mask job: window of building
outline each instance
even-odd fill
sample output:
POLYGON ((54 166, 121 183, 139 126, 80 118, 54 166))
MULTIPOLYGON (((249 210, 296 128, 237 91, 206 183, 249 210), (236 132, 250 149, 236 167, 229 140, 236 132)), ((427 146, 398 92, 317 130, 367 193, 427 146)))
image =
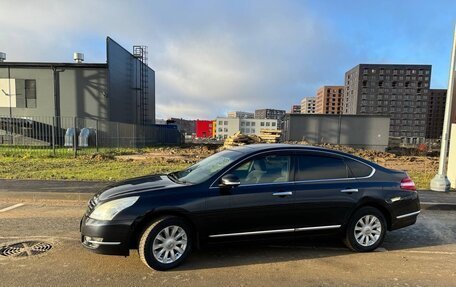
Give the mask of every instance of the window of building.
POLYGON ((36 80, 25 80, 25 100, 26 108, 36 108, 36 80))
POLYGON ((251 122, 251 126, 255 126, 255 122, 251 122))
POLYGON ((219 121, 218 123, 219 125, 223 125, 223 121, 219 121))
POLYGON ((270 122, 266 122, 266 126, 269 127, 270 126, 270 122))
POLYGON ((262 122, 261 121, 260 126, 264 126, 265 124, 266 123, 262 122))
POLYGON ((228 121, 224 121, 224 125, 228 125, 228 121))
POLYGON ((273 122, 270 124, 274 127, 277 125, 275 124, 277 123, 273 122))
POLYGON ((224 132, 228 132, 228 128, 224 128, 224 132))

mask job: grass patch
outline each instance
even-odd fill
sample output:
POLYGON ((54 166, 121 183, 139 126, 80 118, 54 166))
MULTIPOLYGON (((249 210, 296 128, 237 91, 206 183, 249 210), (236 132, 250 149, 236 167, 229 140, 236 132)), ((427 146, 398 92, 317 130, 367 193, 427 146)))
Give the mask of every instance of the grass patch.
MULTIPOLYGON (((190 147, 186 148, 172 147, 126 148, 100 148, 97 153, 95 148, 82 149, 78 151, 78 157, 74 158, 73 150, 64 148, 57 148, 54 156, 52 149, 35 147, 30 148, 7 146, 0 146, 0 178, 13 179, 71 180, 106 181, 116 181, 128 178, 150 174, 180 170, 205 157, 214 152, 212 148, 208 151, 208 147, 190 147), (120 155, 146 154, 149 153, 155 155, 142 160, 135 160, 115 159, 120 155), (176 155, 180 155, 180 159, 172 157, 176 155)), ((437 172, 437 164, 428 158, 415 156, 413 162, 407 157, 400 157, 396 158, 390 158, 379 163, 390 168, 406 170, 414 181, 418 189, 428 189, 431 180, 437 172)))
POLYGON ((421 190, 426 189, 424 190, 429 190, 430 188, 430 183, 433 177, 436 175, 437 171, 429 172, 430 171, 425 172, 415 171, 407 171, 408 174, 412 179, 415 183, 417 189, 421 190))
POLYGON ((115 181, 138 176, 157 173, 161 173, 179 170, 190 164, 162 161, 133 161, 109 159, 105 159, 101 160, 84 157, 76 158, 32 158, 4 157, 0 157, 0 178, 11 179, 30 179, 53 180, 72 180, 105 181, 115 181))

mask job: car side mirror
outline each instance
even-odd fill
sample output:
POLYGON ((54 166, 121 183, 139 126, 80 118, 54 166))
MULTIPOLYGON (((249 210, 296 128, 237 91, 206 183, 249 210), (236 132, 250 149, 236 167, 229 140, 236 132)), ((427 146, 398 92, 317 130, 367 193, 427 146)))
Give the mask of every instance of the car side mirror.
POLYGON ((224 175, 221 179, 220 186, 225 187, 235 187, 240 185, 240 181, 238 177, 236 175, 232 174, 226 174, 228 175, 224 175))

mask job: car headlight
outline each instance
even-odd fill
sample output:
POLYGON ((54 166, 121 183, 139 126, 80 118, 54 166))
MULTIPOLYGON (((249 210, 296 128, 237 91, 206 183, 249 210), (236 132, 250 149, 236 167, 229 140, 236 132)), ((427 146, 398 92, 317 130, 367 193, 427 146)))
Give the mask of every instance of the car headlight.
POLYGON ((102 204, 96 207, 93 212, 89 216, 90 218, 98 220, 112 220, 118 213, 127 208, 133 205, 139 198, 139 196, 133 196, 135 197, 130 197, 112 200, 102 204))

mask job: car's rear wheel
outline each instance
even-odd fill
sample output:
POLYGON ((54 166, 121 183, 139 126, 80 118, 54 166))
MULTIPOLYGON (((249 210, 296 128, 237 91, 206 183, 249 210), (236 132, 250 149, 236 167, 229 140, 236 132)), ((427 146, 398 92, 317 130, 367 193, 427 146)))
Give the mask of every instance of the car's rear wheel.
POLYGON ((386 232, 386 221, 384 215, 377 209, 373 207, 362 207, 353 214, 347 226, 344 242, 348 248, 354 251, 363 252, 373 251, 381 245, 384 239, 386 232))
POLYGON ((182 219, 178 217, 172 217, 171 216, 157 219, 149 225, 143 233, 140 240, 138 249, 141 260, 149 267, 161 271, 170 269, 178 266, 183 262, 191 251, 192 243, 192 231, 190 226, 182 219))

